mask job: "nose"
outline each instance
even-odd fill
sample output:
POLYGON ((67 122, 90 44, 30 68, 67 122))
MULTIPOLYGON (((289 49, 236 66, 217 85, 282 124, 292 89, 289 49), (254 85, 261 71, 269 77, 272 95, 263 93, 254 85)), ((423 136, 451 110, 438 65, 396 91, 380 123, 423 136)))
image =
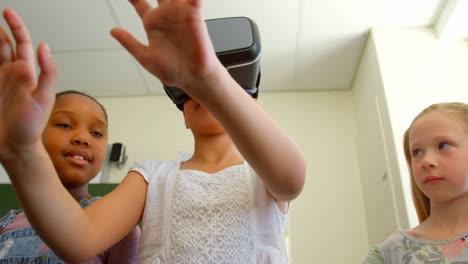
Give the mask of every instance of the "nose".
POLYGON ((437 161, 436 156, 435 154, 431 152, 427 152, 424 156, 422 162, 422 167, 425 169, 429 169, 436 168, 438 164, 437 161))
POLYGON ((89 142, 88 137, 84 132, 76 132, 71 139, 71 143, 74 145, 80 145, 89 146, 89 142))

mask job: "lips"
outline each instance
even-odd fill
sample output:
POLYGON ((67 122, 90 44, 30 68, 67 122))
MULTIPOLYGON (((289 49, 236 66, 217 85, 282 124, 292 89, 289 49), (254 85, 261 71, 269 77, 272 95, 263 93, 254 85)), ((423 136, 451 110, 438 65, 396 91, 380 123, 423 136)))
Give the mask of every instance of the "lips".
POLYGON ((425 177, 424 178, 423 182, 426 183, 427 183, 435 182, 440 181, 444 179, 441 177, 430 175, 425 177))
POLYGON ((91 156, 88 152, 79 150, 75 150, 71 151, 68 151, 64 153, 65 157, 75 160, 85 162, 90 162, 92 161, 92 157, 91 156))

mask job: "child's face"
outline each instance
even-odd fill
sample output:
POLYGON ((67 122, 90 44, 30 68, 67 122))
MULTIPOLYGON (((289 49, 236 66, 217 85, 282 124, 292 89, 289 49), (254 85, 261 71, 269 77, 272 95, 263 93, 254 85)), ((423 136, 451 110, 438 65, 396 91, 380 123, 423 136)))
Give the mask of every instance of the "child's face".
POLYGON ((43 142, 50 156, 60 178, 65 187, 70 188, 75 188, 83 185, 87 183, 97 175, 102 168, 106 153, 108 132, 107 134, 107 123, 104 112, 98 104, 91 99, 85 96, 76 94, 66 94, 57 98, 49 120, 43 134, 43 142))
POLYGON ((466 130, 466 124, 458 117, 454 114, 438 111, 434 111, 422 116, 414 122, 409 135, 409 147, 412 159, 411 163, 413 174, 416 183, 423 193, 432 201, 448 201, 468 193, 468 134, 466 130))
POLYGON ((193 133, 198 134, 209 135, 213 135, 217 134, 224 133, 224 129, 216 119, 205 107, 194 100, 189 98, 184 104, 184 114, 186 127, 192 130, 193 133))

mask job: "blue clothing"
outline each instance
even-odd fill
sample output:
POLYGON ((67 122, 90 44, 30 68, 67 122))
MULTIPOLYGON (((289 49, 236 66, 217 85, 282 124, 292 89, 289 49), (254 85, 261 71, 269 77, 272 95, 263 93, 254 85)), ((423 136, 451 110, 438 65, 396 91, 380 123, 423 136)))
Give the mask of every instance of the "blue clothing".
MULTIPOLYGON (((13 230, 0 235, 0 264, 53 264, 60 264, 65 262, 55 255, 49 247, 42 241, 33 228, 29 226, 24 228, 13 230)), ((13 223, 16 217, 22 210, 11 210, 7 215, 0 219, 0 232, 13 223)), ((80 202, 80 206, 84 208, 101 197, 95 197, 91 199, 84 199, 80 202)))
MULTIPOLYGON (((7 264, 19 263, 23 264, 29 263, 42 264, 63 263, 44 243, 37 234, 31 227, 21 229, 12 231, 5 234, 0 237, 0 264, 7 264)), ((10 218, 16 214, 16 211, 11 211, 7 218, 10 218)))

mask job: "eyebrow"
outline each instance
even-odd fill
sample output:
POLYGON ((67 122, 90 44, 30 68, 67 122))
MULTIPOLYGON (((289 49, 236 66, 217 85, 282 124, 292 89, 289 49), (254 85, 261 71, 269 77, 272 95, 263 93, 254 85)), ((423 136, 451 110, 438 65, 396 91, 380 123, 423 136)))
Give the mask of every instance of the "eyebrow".
POLYGON ((409 149, 410 151, 414 150, 414 149, 419 147, 421 145, 418 143, 411 143, 413 144, 409 144, 409 149))
MULTIPOLYGON (((438 142, 441 141, 448 141, 457 142, 458 140, 452 136, 442 135, 438 136, 436 136, 432 138, 432 141, 438 142)), ((415 146, 419 146, 422 144, 418 141, 417 141, 414 143, 409 144, 410 149, 415 146)), ((411 140, 410 141, 411 143, 411 140)))
MULTIPOLYGON (((60 110, 61 111, 56 111, 51 113, 51 118, 54 115, 61 114, 70 115, 74 115, 75 113, 70 111, 60 110)), ((102 124, 107 128, 108 126, 108 124, 99 118, 94 118, 96 121, 102 124)))

